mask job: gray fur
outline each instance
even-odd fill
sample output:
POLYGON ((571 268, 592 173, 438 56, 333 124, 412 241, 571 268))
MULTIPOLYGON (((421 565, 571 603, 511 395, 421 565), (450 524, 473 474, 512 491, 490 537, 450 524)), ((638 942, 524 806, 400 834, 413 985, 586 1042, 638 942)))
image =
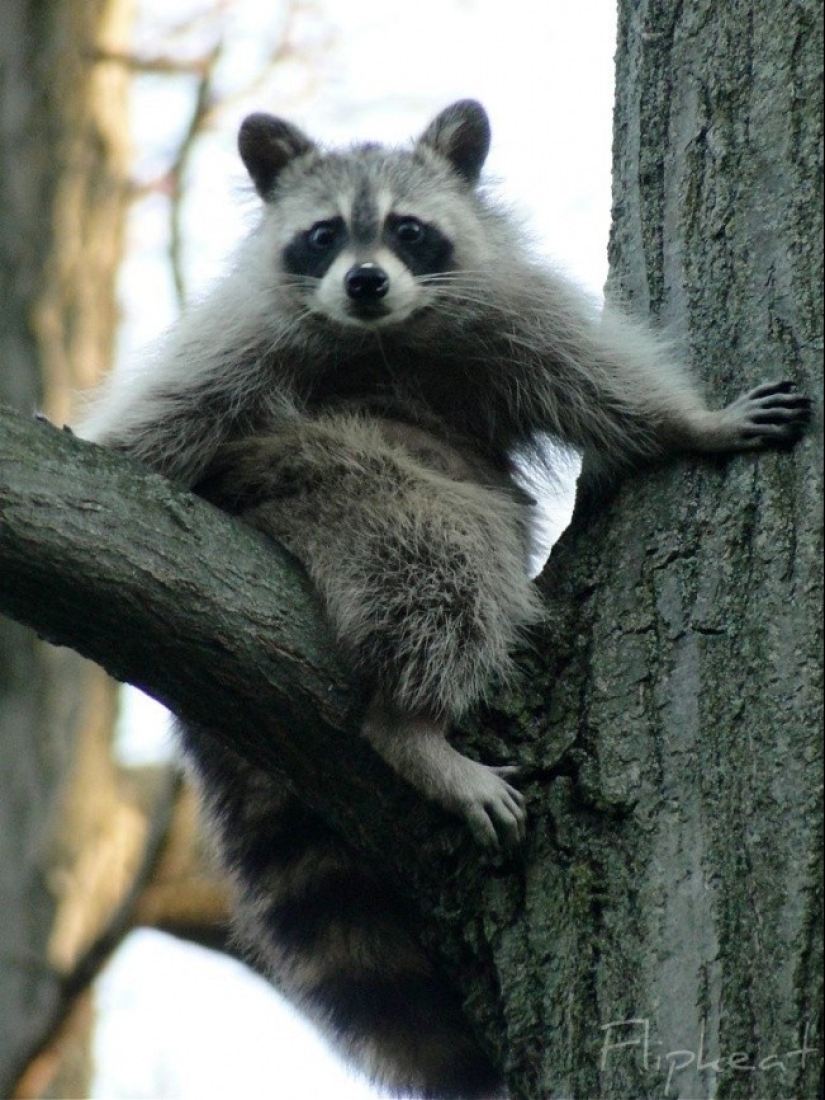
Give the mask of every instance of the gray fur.
MULTIPOLYGON (((375 692, 363 733, 386 759, 425 795, 463 817, 482 844, 515 843, 525 834, 524 800, 510 783, 512 769, 486 767, 460 756, 444 738, 449 721, 480 699, 493 681, 510 675, 513 644, 538 611, 527 573, 532 504, 517 484, 513 455, 537 453, 544 432, 583 451, 589 468, 614 472, 674 450, 737 451, 795 440, 808 422, 809 404, 788 382, 761 386, 721 411, 709 411, 686 372, 651 332, 608 308, 600 317, 574 288, 530 254, 506 214, 476 186, 489 143, 488 119, 479 104, 463 100, 440 114, 409 150, 367 145, 327 152, 290 124, 266 115, 251 116, 240 130, 240 151, 264 204, 259 225, 242 244, 230 272, 173 330, 143 372, 115 378, 86 422, 84 435, 140 458, 286 544, 305 565, 320 593, 340 645, 375 692)), ((319 820, 200 729, 182 728, 238 886, 240 922, 265 968, 320 1024, 345 1053, 392 1090, 432 1097, 484 1097, 498 1092, 497 1078, 388 894, 376 903, 389 920, 358 908, 358 899, 340 885, 368 875, 319 820), (345 977, 353 988, 384 992, 372 1009, 342 991, 345 977), (422 1015, 419 994, 433 1003, 422 1015)))

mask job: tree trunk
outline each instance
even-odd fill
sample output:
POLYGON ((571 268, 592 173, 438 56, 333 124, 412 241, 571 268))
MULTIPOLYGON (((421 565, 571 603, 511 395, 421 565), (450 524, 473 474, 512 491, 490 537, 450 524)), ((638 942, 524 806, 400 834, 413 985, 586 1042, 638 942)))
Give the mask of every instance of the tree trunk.
MULTIPOLYGON (((38 406, 59 422, 68 419, 70 391, 91 384, 111 361, 117 317, 115 280, 121 255, 127 197, 126 78, 123 68, 96 62, 95 50, 123 48, 128 35, 132 0, 3 0, 0 41, 3 82, 0 121, 0 398, 29 414, 38 406)), ((10 1097, 16 1078, 56 1017, 63 979, 108 916, 140 855, 146 820, 131 802, 123 802, 108 750, 115 705, 112 686, 100 670, 67 651, 52 650, 20 625, 2 619, 0 623, 0 724, 4 765, 0 785, 0 1093, 10 1097)), ((36 1089, 50 1082, 51 1095, 85 1096, 89 1065, 79 1042, 63 1073, 56 1056, 40 1066, 36 1089)), ((88 1033, 92 1021, 88 1006, 78 1007, 75 1017, 80 1032, 88 1033)))
MULTIPOLYGON (((576 738, 567 758, 570 775, 551 783, 546 824, 535 822, 526 878, 525 921, 503 932, 504 973, 543 974, 541 994, 522 978, 519 1027, 534 1039, 516 1042, 515 1095, 522 1097, 703 1097, 813 1098, 822 1095, 822 985, 821 436, 818 430, 793 452, 673 466, 631 481, 602 513, 581 516, 554 552, 542 583, 555 608, 563 646, 542 678, 554 724, 576 738)), ((669 323, 684 342, 716 405, 765 378, 792 377, 810 392, 820 392, 822 371, 821 8, 813 4, 624 1, 620 4, 611 268, 612 291, 669 323)))

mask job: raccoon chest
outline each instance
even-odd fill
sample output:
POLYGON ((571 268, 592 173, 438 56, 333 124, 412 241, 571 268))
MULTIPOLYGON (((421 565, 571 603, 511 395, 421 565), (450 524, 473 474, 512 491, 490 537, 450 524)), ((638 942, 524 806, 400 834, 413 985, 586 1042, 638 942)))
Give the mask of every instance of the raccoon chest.
POLYGON ((358 407, 385 416, 397 415, 402 420, 417 412, 424 421, 431 415, 442 422, 457 426, 462 422, 470 423, 475 419, 474 410, 476 403, 471 386, 460 363, 433 354, 432 350, 398 350, 387 344, 379 357, 335 362, 317 380, 308 399, 308 407, 312 412, 338 406, 358 407))

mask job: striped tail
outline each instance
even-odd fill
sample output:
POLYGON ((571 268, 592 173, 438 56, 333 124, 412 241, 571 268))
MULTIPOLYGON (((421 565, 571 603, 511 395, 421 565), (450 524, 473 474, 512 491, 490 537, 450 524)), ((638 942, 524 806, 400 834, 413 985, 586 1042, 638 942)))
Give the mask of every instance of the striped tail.
POLYGON ((476 1042, 456 996, 433 966, 413 932, 407 912, 382 882, 364 871, 347 847, 319 817, 266 776, 199 732, 186 727, 182 734, 198 770, 210 815, 218 827, 223 854, 237 886, 237 934, 258 968, 317 1025, 340 1055, 390 1095, 448 1100, 493 1100, 504 1095, 501 1076, 476 1042))

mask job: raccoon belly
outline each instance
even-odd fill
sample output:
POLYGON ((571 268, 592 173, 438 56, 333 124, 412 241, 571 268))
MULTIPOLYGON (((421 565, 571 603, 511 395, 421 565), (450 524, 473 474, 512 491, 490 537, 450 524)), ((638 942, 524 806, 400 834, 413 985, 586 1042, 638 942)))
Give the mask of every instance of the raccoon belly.
POLYGON ((481 1100, 502 1095, 500 1076, 478 1046, 456 998, 421 947, 410 922, 408 911, 382 882, 359 865, 353 853, 317 815, 260 770, 256 770, 200 728, 183 724, 179 730, 199 781, 209 817, 218 830, 223 858, 236 887, 236 931, 257 969, 314 1022, 343 1057, 392 1094, 458 1100, 481 1100))
MULTIPOLYGON (((329 417, 249 444, 245 464, 255 480, 254 503, 243 518, 286 544, 304 564, 323 598, 338 639, 357 667, 396 704, 409 711, 456 716, 483 694, 492 680, 510 672, 510 652, 523 626, 537 618, 538 604, 526 570, 526 507, 507 490, 453 477, 423 464, 421 456, 387 440, 378 425, 353 418, 329 417)), ((233 474, 242 483, 246 475, 242 469, 233 474)))

